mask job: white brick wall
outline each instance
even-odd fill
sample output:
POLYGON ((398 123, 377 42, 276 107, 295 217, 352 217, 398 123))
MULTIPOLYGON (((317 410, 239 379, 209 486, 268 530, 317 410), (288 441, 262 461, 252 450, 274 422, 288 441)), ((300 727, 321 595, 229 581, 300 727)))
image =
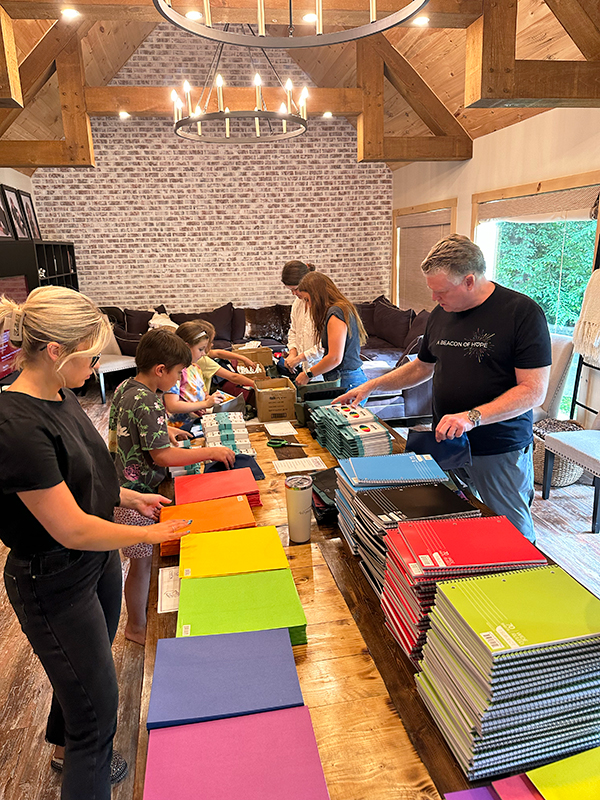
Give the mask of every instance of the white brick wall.
MULTIPOLYGON (((92 126, 97 168, 91 170, 38 169, 33 178, 36 205, 44 239, 74 240, 81 289, 99 303, 141 308, 164 301, 170 311, 209 310, 230 300, 237 306, 258 307, 292 299, 279 280, 284 261, 294 258, 310 260, 330 276, 353 300, 366 300, 388 291, 391 256, 392 177, 385 164, 356 164, 356 131, 345 119, 310 120, 308 133, 294 140, 271 145, 201 145, 175 137, 170 120, 94 118, 92 126)), ((151 35, 112 82, 127 85, 180 85, 184 78, 201 85, 215 46, 163 23, 151 35)), ((254 73, 247 50, 225 47, 222 64, 225 81, 233 85, 250 85, 254 73)), ((284 82, 289 75, 297 86, 308 82, 283 52, 271 55, 284 82)), ((261 67, 264 84, 274 82, 261 67)))

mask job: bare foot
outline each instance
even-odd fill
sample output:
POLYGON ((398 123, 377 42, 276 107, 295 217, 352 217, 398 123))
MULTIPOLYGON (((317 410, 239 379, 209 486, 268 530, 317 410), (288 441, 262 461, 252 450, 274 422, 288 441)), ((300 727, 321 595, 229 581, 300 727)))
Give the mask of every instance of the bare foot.
POLYGON ((124 632, 125 638, 129 640, 139 644, 143 646, 145 645, 145 629, 138 629, 131 627, 127 625, 124 632))

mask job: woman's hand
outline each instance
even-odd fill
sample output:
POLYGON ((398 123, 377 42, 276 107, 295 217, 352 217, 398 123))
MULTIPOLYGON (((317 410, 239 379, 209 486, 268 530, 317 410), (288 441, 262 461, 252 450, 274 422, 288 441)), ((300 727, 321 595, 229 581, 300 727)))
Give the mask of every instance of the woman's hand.
POLYGON ((190 533, 190 527, 192 520, 179 519, 181 520, 171 520, 153 525, 139 528, 140 532, 143 532, 143 542, 150 544, 158 544, 162 542, 179 539, 183 536, 190 533))
POLYGON ((288 356, 284 361, 285 366, 291 371, 291 370, 295 369, 297 365, 301 363, 302 358, 299 354, 294 356, 288 356))
POLYGON ((235 460, 235 453, 229 448, 221 446, 206 448, 210 454, 210 460, 219 461, 223 463, 229 468, 233 467, 235 460))
POLYGON ((139 497, 135 499, 136 505, 135 510, 142 515, 151 519, 159 520, 160 516, 160 512, 163 507, 172 503, 172 501, 165 497, 159 494, 150 494, 136 493, 134 493, 139 497))
POLYGON ((300 372, 298 376, 297 376, 295 380, 295 384, 300 387, 308 384, 310 380, 308 376, 305 372, 300 372))

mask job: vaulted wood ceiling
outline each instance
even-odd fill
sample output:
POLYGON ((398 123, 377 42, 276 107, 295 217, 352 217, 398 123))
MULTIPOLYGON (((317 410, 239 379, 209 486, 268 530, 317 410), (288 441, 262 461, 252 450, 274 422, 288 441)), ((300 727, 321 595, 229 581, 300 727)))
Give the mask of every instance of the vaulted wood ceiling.
MULTIPOLYGON (((542 112, 540 108, 464 108, 466 35, 465 25, 476 17, 472 14, 465 17, 446 15, 447 24, 457 24, 463 27, 419 28, 407 25, 386 33, 387 38, 421 75, 474 139, 542 112)), ((113 0, 119 18, 96 22, 102 12, 101 3, 94 4, 89 0, 89 30, 82 41, 87 85, 102 86, 108 83, 155 27, 157 17, 151 8, 127 5, 119 0, 113 0)), ((543 0, 519 0, 517 47, 517 58, 524 59, 581 61, 586 60, 543 0)), ((54 74, 1 137, 9 140, 56 139, 63 136, 57 80, 54 74)), ((356 45, 351 43, 339 46, 290 51, 290 55, 319 87, 356 87, 356 45)), ((430 136, 430 131, 408 104, 386 80, 385 93, 385 134, 391 136, 430 136)), ((13 23, 19 64, 23 61, 53 24, 51 19, 28 20, 15 18, 13 23)), ((57 4, 14 0, 2 4, 13 18, 25 15, 28 9, 45 17, 56 13, 57 4)), ((477 0, 431 0, 432 22, 436 22, 435 7, 478 8, 477 0)), ((77 6, 84 12, 84 22, 86 4, 77 6)))

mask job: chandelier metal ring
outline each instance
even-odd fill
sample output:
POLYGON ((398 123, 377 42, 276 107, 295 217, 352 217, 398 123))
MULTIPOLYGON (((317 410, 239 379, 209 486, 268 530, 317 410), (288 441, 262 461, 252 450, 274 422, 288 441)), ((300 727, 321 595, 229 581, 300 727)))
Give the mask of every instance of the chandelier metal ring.
POLYGON ((154 6, 163 17, 178 27, 190 33, 213 41, 237 46, 276 49, 288 49, 324 46, 345 43, 386 31, 416 16, 427 4, 430 0, 414 0, 402 9, 383 18, 358 27, 330 33, 296 37, 292 35, 285 37, 274 37, 262 35, 254 36, 217 29, 188 18, 173 9, 167 0, 153 0, 154 6))
POLYGON ((256 109, 252 110, 233 111, 227 112, 220 111, 198 115, 187 116, 174 123, 174 131, 180 137, 190 140, 216 144, 255 144, 268 143, 290 139, 301 135, 307 131, 307 121, 299 115, 282 113, 256 109), (294 124, 298 126, 284 133, 271 133, 257 137, 234 136, 224 137, 200 134, 188 128, 197 127, 198 123, 203 126, 212 120, 217 120, 222 122, 227 119, 240 119, 254 122, 255 119, 270 121, 276 121, 294 124))

